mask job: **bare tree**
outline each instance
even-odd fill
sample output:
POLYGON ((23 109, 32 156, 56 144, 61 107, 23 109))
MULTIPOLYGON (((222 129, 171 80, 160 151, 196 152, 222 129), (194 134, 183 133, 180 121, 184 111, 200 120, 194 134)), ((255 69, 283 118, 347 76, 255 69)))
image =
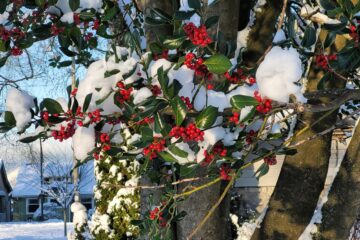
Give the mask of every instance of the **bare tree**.
MULTIPOLYGON (((72 150, 68 144, 53 144, 49 143, 44 149, 44 169, 43 180, 44 184, 40 184, 38 178, 36 178, 34 186, 38 188, 44 195, 46 197, 58 204, 62 211, 64 224, 64 236, 67 236, 67 223, 69 207, 74 198, 76 189, 73 182, 72 175, 73 165, 72 150)), ((40 176, 41 166, 40 152, 36 144, 29 144, 29 154, 31 161, 31 165, 30 165, 34 172, 40 176)), ((89 175, 90 168, 85 164, 79 167, 79 177, 78 184, 85 188, 87 184, 91 184, 91 180, 87 182, 81 177, 89 175)))

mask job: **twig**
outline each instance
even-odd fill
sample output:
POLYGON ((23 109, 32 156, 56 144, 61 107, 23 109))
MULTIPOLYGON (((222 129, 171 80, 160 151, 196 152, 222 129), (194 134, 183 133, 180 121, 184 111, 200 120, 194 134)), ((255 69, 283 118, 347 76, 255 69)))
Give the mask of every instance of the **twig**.
POLYGON ((323 131, 313 135, 309 137, 308 138, 295 143, 287 147, 291 148, 295 148, 304 143, 312 140, 316 138, 324 135, 334 130, 335 129, 348 119, 360 113, 360 109, 357 110, 348 115, 343 119, 339 122, 335 124, 329 128, 323 131))
POLYGON ((280 17, 279 16, 279 21, 277 26, 277 30, 278 32, 281 28, 283 23, 286 10, 287 4, 287 0, 284 0, 283 3, 282 11, 280 17))
POLYGON ((194 193, 195 192, 196 192, 207 187, 209 187, 222 180, 221 179, 219 176, 218 178, 217 178, 212 181, 198 187, 197 187, 192 190, 179 194, 175 195, 174 198, 175 199, 182 197, 188 196, 194 193))
MULTIPOLYGON (((141 186, 140 185, 136 186, 122 186, 119 188, 122 189, 154 189, 165 188, 166 186, 166 184, 160 184, 162 185, 153 186, 149 186, 145 185, 141 186)), ((192 178, 184 179, 170 183, 172 185, 177 185, 182 183, 198 181, 205 178, 196 177, 198 178, 192 178)), ((103 183, 104 185, 111 186, 120 186, 120 185, 117 184, 103 183)), ((207 177, 208 176, 204 177, 207 178, 207 177)))

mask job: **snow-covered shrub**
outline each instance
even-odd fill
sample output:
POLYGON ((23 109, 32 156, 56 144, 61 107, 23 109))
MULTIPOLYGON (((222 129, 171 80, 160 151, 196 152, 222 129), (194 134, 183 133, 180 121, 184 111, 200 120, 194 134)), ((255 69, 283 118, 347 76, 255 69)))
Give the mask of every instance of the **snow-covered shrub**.
POLYGON ((75 196, 75 200, 71 205, 70 209, 73 214, 73 216, 74 232, 70 231, 69 234, 68 238, 72 240, 83 240, 90 239, 89 233, 88 222, 87 210, 85 206, 79 202, 79 200, 78 196, 75 196))

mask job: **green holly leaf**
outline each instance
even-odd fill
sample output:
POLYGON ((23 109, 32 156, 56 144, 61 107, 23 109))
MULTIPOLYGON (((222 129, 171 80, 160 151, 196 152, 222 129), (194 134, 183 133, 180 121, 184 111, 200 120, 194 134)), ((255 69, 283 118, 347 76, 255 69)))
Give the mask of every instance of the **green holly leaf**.
POLYGON ((186 158, 188 157, 188 153, 187 152, 182 150, 176 146, 174 145, 170 145, 168 148, 169 150, 172 154, 181 158, 186 158))
POLYGON ((310 47, 314 44, 315 44, 316 40, 316 31, 313 27, 309 26, 307 26, 305 30, 303 39, 302 40, 301 45, 305 47, 305 48, 309 48, 310 47))
POLYGON ((47 110, 50 114, 56 114, 64 112, 61 105, 55 100, 49 98, 45 98, 43 101, 43 105, 47 110))
POLYGON ((90 93, 86 95, 83 105, 83 112, 87 112, 86 111, 88 108, 90 104, 92 97, 92 93, 90 93))
POLYGON ((254 97, 247 96, 243 95, 234 95, 230 100, 231 106, 237 109, 239 109, 243 108, 247 106, 254 106, 258 105, 258 103, 254 97))
POLYGON ((216 54, 207 59, 204 63, 204 64, 208 69, 211 72, 217 74, 222 74, 229 70, 232 66, 232 65, 229 59, 225 56, 221 54, 216 54))
POLYGON ((256 172, 255 174, 257 179, 258 179, 263 176, 267 174, 269 170, 269 165, 268 165, 265 163, 263 163, 256 172))
POLYGON ((181 100, 179 96, 176 96, 171 102, 171 106, 173 111, 175 115, 175 122, 177 126, 181 125, 185 118, 187 113, 186 108, 186 107, 185 103, 181 100))
POLYGON ((69 0, 69 5, 72 11, 75 12, 80 6, 80 0, 71 0, 70 2, 69 0))
POLYGON ((198 116, 195 121, 196 122, 196 126, 201 129, 206 129, 212 126, 216 120, 216 119, 218 115, 218 108, 216 108, 212 106, 209 106, 202 111, 198 116))
POLYGON ((158 154, 164 161, 169 162, 177 162, 176 158, 169 153, 165 151, 159 153, 158 154))
POLYGON ((7 127, 12 127, 16 126, 16 120, 12 112, 8 111, 5 111, 4 113, 4 117, 5 123, 7 127))
POLYGON ((201 4, 200 0, 188 0, 189 7, 194 9, 196 10, 200 10, 201 6, 201 4))

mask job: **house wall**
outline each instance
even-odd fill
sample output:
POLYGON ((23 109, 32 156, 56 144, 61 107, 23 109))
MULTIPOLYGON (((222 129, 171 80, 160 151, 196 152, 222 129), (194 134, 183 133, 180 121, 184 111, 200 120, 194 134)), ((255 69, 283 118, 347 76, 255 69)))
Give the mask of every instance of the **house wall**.
MULTIPOLYGON (((13 201, 13 221, 25 221, 34 220, 34 221, 37 219, 33 219, 33 214, 26 214, 26 198, 14 198, 13 201)), ((69 204, 67 217, 67 221, 72 221, 73 215, 70 210, 70 208, 71 204, 69 204)), ((59 218, 59 219, 63 220, 63 212, 61 208, 55 210, 59 218)), ((81 198, 92 198, 93 200, 93 196, 91 195, 81 195, 81 198)), ((38 198, 36 197, 30 197, 33 198, 38 198)))
POLYGON ((13 221, 27 221, 31 219, 32 219, 32 214, 26 214, 26 198, 14 198, 13 201, 13 221))
MULTIPOLYGON (((1 175, 2 173, 2 171, 0 169, 0 191, 5 193, 5 196, 0 196, 2 202, 1 205, 2 205, 4 209, 0 209, 0 222, 6 222, 11 220, 11 207, 10 205, 11 203, 8 190, 6 189, 5 184, 1 175)), ((1 168, 1 165, 0 167, 1 168)))

